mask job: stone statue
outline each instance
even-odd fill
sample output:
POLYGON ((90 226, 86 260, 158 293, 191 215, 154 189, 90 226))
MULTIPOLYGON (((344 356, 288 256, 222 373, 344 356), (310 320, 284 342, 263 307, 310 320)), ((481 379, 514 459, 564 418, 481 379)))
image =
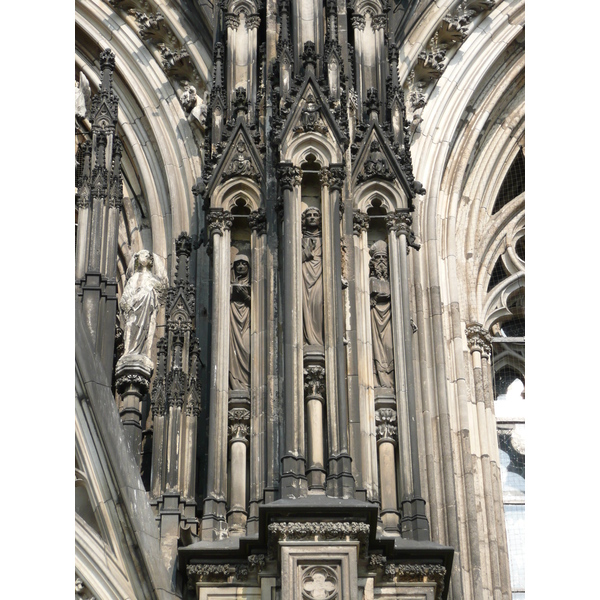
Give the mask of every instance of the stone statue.
POLYGON ((394 388, 394 362, 391 308, 391 301, 388 260, 388 249, 385 241, 378 240, 370 248, 371 259, 369 264, 370 270, 371 325, 372 329, 373 364, 375 379, 375 387, 394 388))
POLYGON ((303 289, 303 320, 304 344, 324 346, 324 304, 322 270, 321 211, 317 208, 312 207, 305 210, 302 214, 302 267, 303 289))
POLYGON ((83 72, 80 72, 79 81, 75 81, 75 113, 76 117, 85 118, 89 116, 91 108, 91 91, 88 79, 83 72))
POLYGON ((197 93, 196 88, 186 81, 184 81, 184 90, 181 97, 181 103, 190 121, 197 121, 197 122, 203 130, 206 125, 206 119, 208 107, 201 97, 197 93))
POLYGON ((141 250, 134 255, 128 267, 126 275, 126 284, 119 303, 121 327, 123 331, 124 341, 124 349, 123 358, 128 355, 141 355, 150 359, 151 350, 156 324, 156 316, 159 307, 164 301, 168 284, 168 280, 160 259, 147 250, 141 250))
POLYGON ((238 253, 233 262, 231 272, 231 295, 230 328, 229 375, 229 389, 234 390, 249 390, 250 386, 250 308, 251 302, 249 258, 245 255, 238 253))

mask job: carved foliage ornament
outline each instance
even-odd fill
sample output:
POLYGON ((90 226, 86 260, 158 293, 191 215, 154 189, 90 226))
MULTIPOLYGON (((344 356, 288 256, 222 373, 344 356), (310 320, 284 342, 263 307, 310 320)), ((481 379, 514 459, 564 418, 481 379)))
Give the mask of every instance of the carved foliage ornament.
POLYGON ((478 351, 487 356, 491 353, 491 336, 488 331, 484 329, 482 325, 478 323, 474 323, 467 326, 465 330, 468 346, 471 353, 478 351))
POLYGON ((228 432, 231 442, 238 441, 247 442, 248 435, 250 429, 249 425, 250 415, 250 410, 238 408, 230 410, 228 414, 229 422, 228 432))
POLYGON ((307 399, 318 399, 323 400, 325 392, 325 369, 320 366, 308 366, 304 371, 304 384, 305 394, 307 399))
POLYGON ((262 235, 266 234, 267 226, 266 216, 266 212, 264 208, 260 208, 257 210, 251 212, 248 216, 248 223, 250 228, 254 231, 256 231, 257 235, 262 235))
POLYGON ((396 425, 397 419, 396 411, 388 408, 383 408, 375 411, 376 433, 378 442, 383 441, 388 441, 395 442, 397 434, 397 429, 396 425))
POLYGON ((290 164, 290 165, 285 164, 283 165, 279 165, 278 170, 279 180, 282 190, 289 189, 287 190, 292 190, 294 186, 300 185, 303 173, 301 169, 290 164))
POLYGON ((367 523, 351 522, 291 522, 293 523, 284 522, 280 523, 271 523, 268 527, 270 533, 273 537, 284 540, 313 540, 316 538, 320 540, 330 540, 357 539, 360 541, 366 541, 369 535, 370 527, 367 523))
POLYGON ((222 235, 224 230, 230 230, 233 224, 233 218, 230 212, 219 209, 209 209, 206 219, 208 224, 208 228, 210 235, 218 234, 222 235))
POLYGON ((353 229, 354 235, 360 235, 364 231, 368 230, 369 226, 369 215, 358 210, 354 210, 353 215, 353 229))

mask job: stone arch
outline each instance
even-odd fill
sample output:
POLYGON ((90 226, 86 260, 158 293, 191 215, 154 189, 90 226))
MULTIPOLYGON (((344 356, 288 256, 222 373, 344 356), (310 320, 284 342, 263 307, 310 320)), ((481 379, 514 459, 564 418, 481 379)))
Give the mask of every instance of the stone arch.
POLYGON ((295 166, 299 166, 305 162, 309 154, 313 154, 322 168, 337 163, 341 163, 343 159, 343 154, 340 148, 323 135, 312 133, 304 133, 292 140, 289 144, 285 141, 282 145, 281 153, 282 161, 288 162, 292 162, 295 166))
MULTIPOLYGON (((77 37, 96 47, 79 46, 75 66, 85 73, 93 89, 98 87, 99 77, 94 62, 100 48, 110 47, 118 57, 114 75, 114 89, 120 100, 118 122, 118 129, 124 145, 123 171, 125 180, 133 183, 124 201, 119 237, 119 275, 123 276, 129 257, 143 247, 151 250, 168 263, 171 258, 173 241, 181 231, 192 231, 196 221, 192 216, 194 203, 189 200, 192 188, 202 171, 200 153, 195 143, 191 129, 174 88, 154 55, 141 40, 128 20, 124 20, 108 6, 101 3, 77 7, 76 17, 77 37)), ((191 50, 190 54, 199 72, 208 78, 208 65, 199 50, 191 50)), ((168 22, 176 29, 181 26, 168 22)))
POLYGON ((238 177, 227 181, 216 188, 211 196, 210 208, 220 208, 229 211, 235 206, 237 201, 243 199, 252 212, 261 207, 261 191, 259 185, 253 181, 247 178, 238 177))
POLYGON ((354 208, 365 213, 375 199, 380 200, 382 205, 389 214, 396 210, 408 208, 408 200, 403 192, 398 189, 398 187, 388 182, 379 180, 371 180, 359 186, 354 193, 354 208))

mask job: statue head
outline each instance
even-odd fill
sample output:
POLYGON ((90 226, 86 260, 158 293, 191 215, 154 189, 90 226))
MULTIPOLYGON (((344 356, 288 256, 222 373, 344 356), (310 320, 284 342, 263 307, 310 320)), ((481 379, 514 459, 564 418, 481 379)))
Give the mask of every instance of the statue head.
POLYGON ((302 214, 301 220, 303 232, 307 230, 314 231, 321 231, 321 212, 318 208, 314 207, 308 207, 302 214))
POLYGON ((151 252, 145 249, 137 252, 134 256, 134 271, 138 271, 146 269, 151 271, 154 263, 153 256, 151 252))
POLYGON ((372 275, 381 279, 388 279, 388 248, 386 242, 382 240, 378 240, 370 247, 369 251, 372 258, 369 263, 372 275))
POLYGON ((250 262, 248 257, 243 254, 237 254, 232 263, 233 276, 235 280, 243 279, 249 275, 250 262))

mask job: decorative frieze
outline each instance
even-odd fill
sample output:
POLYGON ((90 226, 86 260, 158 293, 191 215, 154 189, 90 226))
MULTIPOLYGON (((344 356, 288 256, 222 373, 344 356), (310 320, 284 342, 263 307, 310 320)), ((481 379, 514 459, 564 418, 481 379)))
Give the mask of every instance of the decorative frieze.
POLYGON ((446 568, 441 565, 388 563, 383 566, 383 579, 388 582, 409 582, 420 583, 435 582, 436 586, 436 600, 441 600, 444 589, 444 581, 446 573, 446 568))
POLYGON ((281 522, 269 524, 268 529, 272 540, 277 541, 309 541, 357 540, 363 543, 367 543, 370 530, 369 524, 357 522, 281 522))

